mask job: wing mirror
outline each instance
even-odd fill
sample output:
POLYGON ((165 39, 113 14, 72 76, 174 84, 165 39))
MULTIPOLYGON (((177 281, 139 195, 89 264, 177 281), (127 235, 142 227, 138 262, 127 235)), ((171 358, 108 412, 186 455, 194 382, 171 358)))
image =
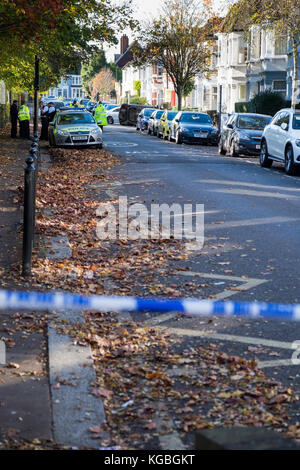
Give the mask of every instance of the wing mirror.
POLYGON ((289 130, 288 129, 288 124, 286 122, 282 122, 280 127, 285 131, 289 130))
POLYGON ((227 128, 232 129, 233 129, 233 126, 230 122, 227 126, 227 128))
POLYGON ((51 127, 54 127, 54 123, 55 124, 53 121, 49 123, 50 128, 51 127))

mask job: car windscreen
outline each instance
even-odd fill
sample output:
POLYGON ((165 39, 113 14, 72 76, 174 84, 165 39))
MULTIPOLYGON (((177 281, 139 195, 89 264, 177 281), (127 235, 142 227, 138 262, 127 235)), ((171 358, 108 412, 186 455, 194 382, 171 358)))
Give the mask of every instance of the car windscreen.
POLYGON ((174 119, 177 113, 178 112, 168 112, 167 117, 167 119, 171 121, 172 120, 174 119))
POLYGON ((237 127, 241 129, 242 129, 263 130, 270 122, 272 118, 271 117, 257 116, 239 116, 237 122, 237 127))
POLYGON ((155 119, 160 119, 164 112, 165 111, 158 111, 156 114, 155 119))
POLYGON ((147 117, 151 115, 153 113, 154 109, 144 109, 144 116, 148 116, 147 117))
POLYGON ((180 117, 180 122, 186 123, 201 124, 212 124, 211 118, 208 115, 204 114, 190 113, 188 114, 182 114, 181 119, 180 117))
POLYGON ((95 121, 91 114, 87 113, 74 113, 70 114, 60 114, 57 119, 57 124, 62 125, 71 125, 76 124, 74 125, 81 124, 93 124, 96 122, 95 121))
POLYGON ((300 113, 296 114, 294 114, 293 121, 293 129, 300 130, 300 113))

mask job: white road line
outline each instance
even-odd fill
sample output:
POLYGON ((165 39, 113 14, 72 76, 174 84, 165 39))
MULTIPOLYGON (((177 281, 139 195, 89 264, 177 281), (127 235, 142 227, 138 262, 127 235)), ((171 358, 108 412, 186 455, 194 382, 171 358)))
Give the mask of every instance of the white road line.
POLYGON ((262 361, 258 361, 257 365, 261 368, 282 367, 287 366, 293 366, 298 365, 299 367, 299 362, 298 364, 293 361, 292 359, 284 359, 280 360, 262 361))
POLYGON ((276 348, 280 349, 295 350, 295 347, 293 347, 294 342, 284 342, 273 340, 267 340, 269 339, 251 337, 235 335, 214 333, 208 333, 204 331, 195 330, 178 328, 174 328, 159 326, 159 329, 168 331, 168 333, 174 334, 180 336, 199 337, 218 340, 225 341, 236 342, 246 344, 262 345, 263 346, 276 348))
MULTIPOLYGON (((188 276, 192 277, 197 276, 209 279, 222 280, 238 282, 242 283, 241 287, 241 291, 237 290, 233 290, 227 289, 219 293, 214 296, 215 300, 222 300, 231 296, 236 295, 240 292, 245 290, 249 290, 269 281, 260 279, 252 278, 245 278, 234 276, 230 276, 215 274, 184 271, 178 271, 173 274, 175 275, 188 276)), ((161 315, 153 320, 151 319, 145 322, 145 326, 153 326, 158 325, 164 322, 172 319, 176 317, 178 313, 173 313, 171 312, 166 314, 161 315)))

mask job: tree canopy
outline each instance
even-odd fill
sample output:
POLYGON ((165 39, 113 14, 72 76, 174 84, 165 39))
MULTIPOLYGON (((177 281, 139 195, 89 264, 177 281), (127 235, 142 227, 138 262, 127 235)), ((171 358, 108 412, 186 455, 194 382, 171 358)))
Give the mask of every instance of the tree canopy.
POLYGON ((38 54, 41 59, 42 84, 46 88, 57 81, 63 74, 74 69, 74 64, 87 60, 99 46, 102 47, 104 42, 112 44, 118 42, 117 34, 122 28, 134 27, 135 23, 131 15, 131 0, 125 0, 117 4, 112 0, 0 0, 0 77, 11 87, 30 90, 33 85, 34 55, 38 54))

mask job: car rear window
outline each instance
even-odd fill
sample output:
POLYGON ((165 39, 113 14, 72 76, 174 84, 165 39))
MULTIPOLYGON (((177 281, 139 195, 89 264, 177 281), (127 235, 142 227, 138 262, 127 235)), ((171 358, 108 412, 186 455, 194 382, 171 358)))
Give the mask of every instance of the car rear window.
POLYGON ((57 119, 57 123, 61 125, 78 124, 92 124, 96 122, 90 113, 73 113, 71 114, 60 114, 57 119))
POLYGON ((299 130, 300 128, 300 113, 296 114, 294 114, 293 121, 293 129, 295 129, 299 130))
POLYGON ((177 113, 178 112, 168 112, 167 117, 168 120, 173 120, 175 117, 177 113))
POLYGON ((237 127, 243 129, 263 130, 270 122, 272 118, 271 117, 257 116, 239 116, 237 122, 237 127))
POLYGON ((209 115, 203 114, 194 113, 191 113, 187 114, 182 114, 181 118, 180 119, 181 122, 191 123, 200 124, 212 124, 212 121, 209 115))
POLYGON ((150 116, 155 110, 153 109, 144 109, 144 116, 150 116))

